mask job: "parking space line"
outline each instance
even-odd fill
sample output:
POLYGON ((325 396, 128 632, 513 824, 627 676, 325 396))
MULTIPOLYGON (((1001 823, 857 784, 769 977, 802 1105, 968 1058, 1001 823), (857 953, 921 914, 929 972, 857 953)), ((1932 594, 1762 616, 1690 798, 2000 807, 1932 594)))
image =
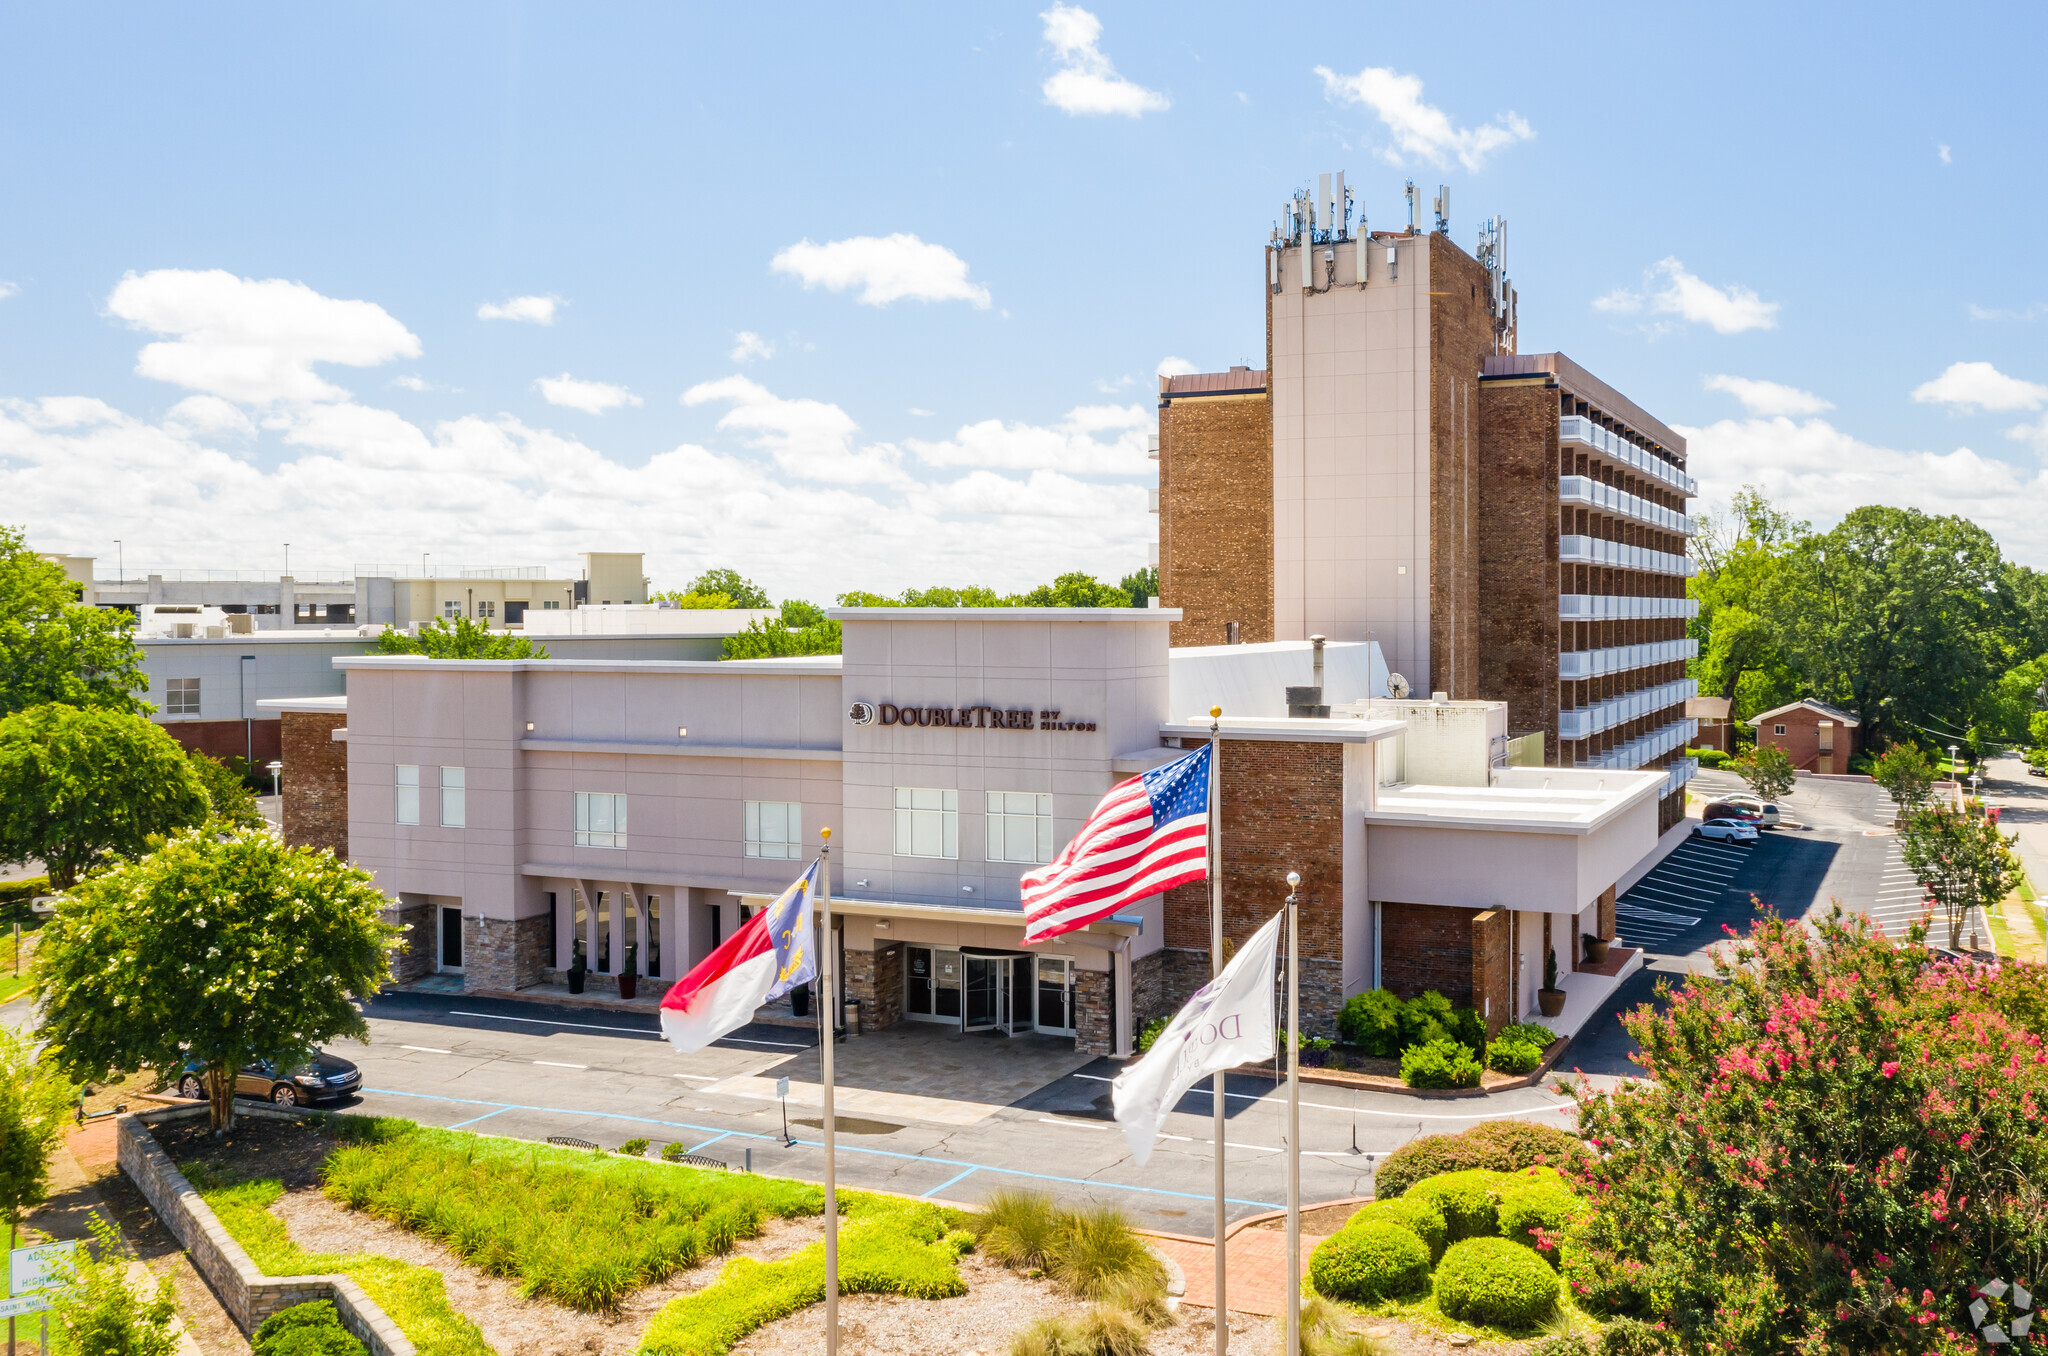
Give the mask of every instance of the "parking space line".
POLYGON ((927 1199, 933 1197, 979 1170, 975 1167, 971 1167, 958 1174, 921 1195, 921 1198, 927 1199))
MULTIPOLYGON (((1300 1106, 1361 1114, 1389 1116, 1401 1120, 1473 1121, 1498 1119, 1502 1117, 1562 1110, 1576 1110, 1576 1102, 1567 1101, 1548 1107, 1524 1108, 1477 1115, 1418 1115, 1408 1112, 1379 1111, 1371 1108, 1342 1106, 1302 1101, 1300 1106)), ((1226 1098, 1253 1101, 1271 1100, 1277 1105, 1284 1104, 1284 1094, 1242 1094, 1225 1091, 1226 1098)), ((1069 1076, 1090 1081, 1113 1082, 1111 1077, 1076 1073, 1069 1076)))
POLYGON ((732 1132, 723 1132, 692 1147, 685 1152, 693 1155, 725 1138, 729 1137, 732 1132))
POLYGON ((581 1064, 536 1060, 532 1063, 538 1066, 568 1068, 566 1069, 586 1070, 589 1066, 581 1064))
POLYGON ((479 1116, 444 1127, 450 1129, 456 1129, 466 1127, 502 1114, 511 1108, 501 1108, 479 1116))
POLYGON ((411 1045, 402 1045, 398 1047, 405 1050, 431 1053, 452 1054, 453 1051, 431 1047, 423 1047, 411 1045))

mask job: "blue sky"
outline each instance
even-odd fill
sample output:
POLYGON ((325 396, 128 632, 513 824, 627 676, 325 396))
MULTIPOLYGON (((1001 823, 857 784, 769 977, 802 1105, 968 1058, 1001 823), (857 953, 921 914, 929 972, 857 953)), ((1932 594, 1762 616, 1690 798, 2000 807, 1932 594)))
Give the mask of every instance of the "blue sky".
POLYGON ((433 556, 446 567, 570 562, 579 549, 644 549, 661 584, 725 563, 805 596, 944 580, 1022 586, 1075 566, 1113 577, 1143 561, 1154 374, 1171 358, 1205 369, 1261 360, 1260 246, 1282 200, 1320 170, 1345 169, 1374 225, 1402 225, 1402 181, 1451 186, 1453 239, 1471 249, 1482 215, 1505 214, 1525 350, 1560 348, 1690 436, 1707 503, 1756 482, 1820 524, 1866 501, 1972 515, 2022 561, 2048 568, 2048 277, 2029 236, 2041 206, 2038 9, 1871 7, 1854 18, 1757 6, 1686 12, 1617 6, 1329 11, 1100 4, 1083 7, 364 6, 284 13, 253 7, 0 9, 0 184, 0 514, 41 545, 161 567, 277 569, 287 539, 298 570, 433 556))

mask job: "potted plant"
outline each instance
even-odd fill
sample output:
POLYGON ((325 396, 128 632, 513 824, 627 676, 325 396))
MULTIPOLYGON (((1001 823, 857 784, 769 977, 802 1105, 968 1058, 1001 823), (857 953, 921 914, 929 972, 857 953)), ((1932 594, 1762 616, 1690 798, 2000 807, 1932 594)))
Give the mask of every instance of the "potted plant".
POLYGON ((810 991, 807 983, 799 983, 792 988, 789 995, 792 1015, 796 1017, 808 1017, 810 1006, 810 991))
POLYGON ((1550 948, 1546 954, 1544 973, 1544 986, 1538 991, 1537 996, 1540 1012, 1547 1017, 1556 1017, 1562 1013, 1566 997, 1565 991, 1557 987, 1557 960, 1555 950, 1550 948))
POLYGON ((629 942, 625 945, 623 965, 617 977, 619 994, 622 999, 631 1000, 636 996, 637 984, 637 943, 629 942))
POLYGON ((572 944, 572 960, 566 975, 570 994, 582 994, 585 989, 585 983, 588 969, 583 950, 583 941, 579 939, 572 944))
POLYGON ((1590 934, 1582 934, 1586 963, 1598 966, 1606 960, 1611 944, 1609 940, 1590 934))

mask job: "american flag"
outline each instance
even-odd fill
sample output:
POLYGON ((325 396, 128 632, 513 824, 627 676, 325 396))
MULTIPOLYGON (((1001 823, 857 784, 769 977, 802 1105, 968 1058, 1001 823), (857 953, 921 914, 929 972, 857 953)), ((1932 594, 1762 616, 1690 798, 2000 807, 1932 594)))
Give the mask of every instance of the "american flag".
POLYGON ((1027 921, 1024 944, 1038 943, 1083 927, 1121 907, 1183 883, 1206 878, 1211 752, 1206 744, 1200 750, 1114 786, 1074 838, 1051 863, 1022 876, 1022 902, 1027 921))

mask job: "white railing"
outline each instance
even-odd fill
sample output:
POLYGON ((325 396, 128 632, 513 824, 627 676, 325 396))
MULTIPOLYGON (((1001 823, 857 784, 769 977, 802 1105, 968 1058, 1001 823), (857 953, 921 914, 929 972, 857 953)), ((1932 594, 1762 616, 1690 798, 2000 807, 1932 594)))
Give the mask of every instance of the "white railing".
POLYGON ((1559 738, 1565 740, 1584 740, 1621 724, 1653 714, 1697 695, 1697 682, 1691 679, 1681 679, 1621 695, 1583 707, 1559 711, 1559 738))
POLYGON ((1661 619, 1690 619, 1698 616, 1698 600, 1689 598, 1663 598, 1610 595, 1562 594, 1560 598, 1560 619, 1571 621, 1661 619))
POLYGON ((1560 476, 1560 500, 1565 503, 1582 504, 1634 519, 1665 531, 1690 536, 1695 529, 1686 515, 1655 504, 1640 497, 1584 476, 1560 476))
POLYGON ((1697 734, 1697 720, 1687 718, 1671 722, 1594 757, 1581 760, 1575 765, 1581 768, 1617 771, 1631 771, 1676 749, 1685 747, 1697 734))
POLYGON ((1699 764, 1697 758, 1685 758, 1674 761, 1671 765, 1665 789, 1660 799, 1678 793, 1697 772, 1699 764))
POLYGON ((1696 571, 1689 557, 1670 554, 1578 534, 1565 534, 1560 537, 1560 561, 1564 563, 1583 563, 1641 570, 1646 572, 1689 577, 1696 571))
POLYGON ((1569 680, 1584 679, 1656 665, 1692 659, 1698 654, 1698 643, 1692 637, 1664 642, 1644 643, 1591 650, 1561 652, 1560 657, 1560 678, 1569 680))
POLYGON ((1561 416, 1560 421, 1560 437, 1562 441, 1577 442, 1634 467, 1646 475, 1661 481, 1689 497, 1697 495, 1697 482, 1669 463, 1583 416, 1561 416))
POLYGON ((1159 498, 1159 490, 1155 487, 1148 487, 1146 491, 1147 497, 1147 512, 1156 513, 1160 511, 1159 498))

